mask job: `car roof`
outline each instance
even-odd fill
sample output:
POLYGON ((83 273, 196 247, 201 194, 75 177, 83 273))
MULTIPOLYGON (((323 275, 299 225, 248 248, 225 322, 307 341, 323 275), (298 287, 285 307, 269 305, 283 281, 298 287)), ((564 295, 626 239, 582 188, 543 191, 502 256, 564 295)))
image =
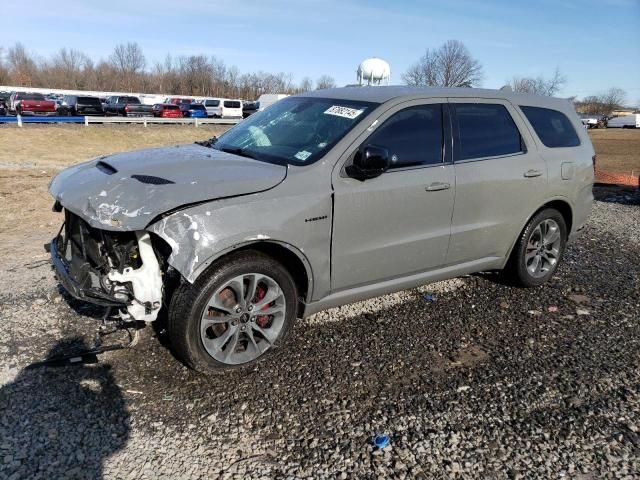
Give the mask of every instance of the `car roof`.
POLYGON ((294 96, 303 97, 311 97, 384 103, 401 97, 408 99, 430 97, 440 98, 444 97, 455 98, 485 98, 510 100, 515 104, 531 105, 544 107, 565 106, 571 101, 565 99, 529 94, 516 93, 508 89, 502 90, 470 88, 415 87, 411 86, 352 86, 307 92, 294 96))

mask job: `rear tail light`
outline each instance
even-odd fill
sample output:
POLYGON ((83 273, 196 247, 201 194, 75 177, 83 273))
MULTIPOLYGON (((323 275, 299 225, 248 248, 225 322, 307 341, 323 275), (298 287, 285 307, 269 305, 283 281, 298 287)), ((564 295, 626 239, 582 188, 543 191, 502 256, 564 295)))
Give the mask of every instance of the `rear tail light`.
POLYGON ((128 105, 126 105, 125 104, 124 111, 128 113, 129 111, 128 105))
POLYGON ((595 157, 598 157, 594 154, 592 157, 592 163, 594 172, 595 174, 596 168, 596 162, 597 158, 595 157))

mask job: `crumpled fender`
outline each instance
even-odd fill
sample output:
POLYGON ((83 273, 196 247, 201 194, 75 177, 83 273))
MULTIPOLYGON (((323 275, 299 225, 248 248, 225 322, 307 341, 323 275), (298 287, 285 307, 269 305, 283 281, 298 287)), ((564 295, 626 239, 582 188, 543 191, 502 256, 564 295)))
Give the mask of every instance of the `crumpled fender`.
POLYGON ((304 264, 309 278, 320 284, 321 291, 329 287, 331 216, 331 196, 314 193, 289 197, 278 197, 276 193, 269 196, 273 191, 228 199, 223 199, 191 207, 171 214, 148 226, 147 230, 161 237, 171 248, 172 252, 167 262, 181 273, 186 280, 193 283, 215 259, 237 248, 258 242, 271 242, 280 244, 294 252, 304 264))

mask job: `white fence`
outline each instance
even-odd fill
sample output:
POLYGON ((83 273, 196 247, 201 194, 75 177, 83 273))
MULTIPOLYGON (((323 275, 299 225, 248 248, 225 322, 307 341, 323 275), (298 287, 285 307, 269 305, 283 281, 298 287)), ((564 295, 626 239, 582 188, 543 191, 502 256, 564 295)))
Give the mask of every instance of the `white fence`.
POLYGON ((84 123, 85 127, 91 124, 115 124, 119 123, 140 124, 146 126, 150 124, 178 124, 199 126, 212 124, 227 125, 234 125, 240 122, 240 119, 200 118, 172 118, 150 117, 96 117, 92 116, 76 117, 21 116, 19 115, 14 117, 0 117, 0 123, 16 123, 20 127, 27 123, 71 123, 80 124, 84 123))

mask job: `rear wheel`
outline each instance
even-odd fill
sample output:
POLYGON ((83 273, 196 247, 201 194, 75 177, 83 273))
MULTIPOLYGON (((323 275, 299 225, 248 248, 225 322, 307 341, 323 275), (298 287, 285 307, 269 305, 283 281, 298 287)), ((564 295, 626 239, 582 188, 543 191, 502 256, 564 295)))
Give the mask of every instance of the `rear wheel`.
POLYGON ((567 228, 562 214, 555 209, 549 208, 539 212, 531 219, 520 236, 514 248, 507 268, 507 272, 513 281, 520 286, 529 287, 539 286, 551 278, 556 271, 565 249, 567 236, 567 228))
POLYGON ((210 373, 219 370, 241 367, 255 362, 281 345, 286 338, 296 317, 297 295, 295 284, 287 270, 274 259, 259 252, 245 251, 231 256, 213 264, 193 285, 185 283, 174 293, 169 310, 169 335, 176 354, 191 367, 203 373, 210 373))

